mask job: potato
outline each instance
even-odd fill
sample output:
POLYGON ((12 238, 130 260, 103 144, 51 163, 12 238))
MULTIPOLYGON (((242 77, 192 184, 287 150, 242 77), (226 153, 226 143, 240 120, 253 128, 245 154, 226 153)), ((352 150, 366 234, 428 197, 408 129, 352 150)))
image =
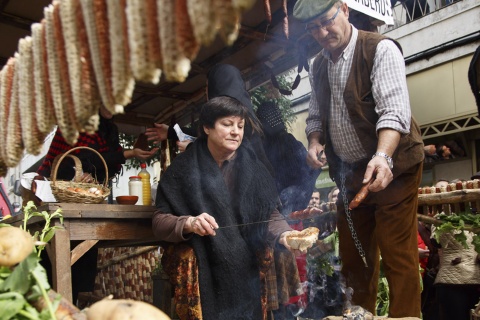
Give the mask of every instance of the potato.
POLYGON ((88 308, 86 312, 88 320, 162 320, 170 320, 170 318, 163 312, 149 303, 138 301, 122 299, 104 299, 95 303, 88 308))
POLYGON ((15 227, 0 227, 0 265, 9 267, 13 266, 22 261, 33 251, 34 247, 34 243, 31 235, 27 232, 19 228, 15 227))

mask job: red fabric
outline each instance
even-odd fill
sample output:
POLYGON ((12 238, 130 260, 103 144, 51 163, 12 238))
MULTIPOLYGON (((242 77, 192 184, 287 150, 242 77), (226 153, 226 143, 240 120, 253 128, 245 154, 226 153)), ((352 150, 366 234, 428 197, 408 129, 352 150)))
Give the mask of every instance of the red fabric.
MULTIPOLYGON (((303 283, 303 282, 307 281, 306 255, 306 253, 296 257, 296 262, 299 274, 300 281, 303 283)), ((287 303, 288 304, 292 304, 299 303, 306 304, 307 299, 306 292, 301 295, 291 297, 287 303)), ((301 220, 298 223, 294 224, 290 224, 291 228, 295 230, 302 231, 303 229, 303 224, 301 220)))
MULTIPOLYGON (((423 249, 427 249, 427 247, 422 238, 420 234, 421 233, 417 233, 417 236, 418 248, 423 249)), ((423 270, 421 274, 423 278, 423 276, 427 266, 428 258, 420 258, 419 261, 420 265, 423 270)))
POLYGON ((4 195, 7 195, 7 190, 3 182, 3 178, 1 176, 0 179, 0 188, 2 188, 4 192, 0 193, 0 209, 2 216, 11 215, 13 214, 10 211, 9 204, 10 202, 8 198, 4 198, 4 195))

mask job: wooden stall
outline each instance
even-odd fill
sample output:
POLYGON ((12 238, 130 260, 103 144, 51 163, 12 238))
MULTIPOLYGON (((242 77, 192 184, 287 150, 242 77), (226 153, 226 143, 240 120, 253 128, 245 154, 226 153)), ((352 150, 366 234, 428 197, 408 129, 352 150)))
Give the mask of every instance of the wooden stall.
MULTIPOLYGON (((39 211, 55 212, 58 208, 62 208, 63 224, 57 219, 52 220, 52 225, 61 227, 47 246, 47 251, 52 262, 53 289, 66 299, 72 302, 71 266, 84 254, 94 246, 103 247, 136 246, 147 246, 155 243, 153 236, 151 224, 154 207, 148 206, 97 204, 59 203, 50 203, 38 208, 39 211), (78 244, 72 249, 74 242, 78 244)), ((41 218, 34 217, 28 220, 27 229, 32 233, 44 226, 41 218)), ((23 213, 4 221, 15 226, 20 226, 23 222, 23 213)))

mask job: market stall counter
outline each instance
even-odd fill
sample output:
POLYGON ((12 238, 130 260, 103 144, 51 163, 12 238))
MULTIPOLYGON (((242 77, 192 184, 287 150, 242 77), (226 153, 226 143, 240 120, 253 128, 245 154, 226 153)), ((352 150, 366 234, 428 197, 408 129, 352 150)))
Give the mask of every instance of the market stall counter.
MULTIPOLYGON (((38 207, 38 211, 46 211, 51 214, 60 208, 63 219, 63 225, 57 217, 51 222, 51 226, 63 227, 57 230, 54 236, 46 248, 50 259, 52 261, 53 289, 67 299, 72 302, 72 281, 71 266, 84 254, 94 246, 103 247, 134 246, 143 246, 155 243, 151 225, 151 221, 155 206, 100 204, 56 203, 49 203, 38 207), (72 249, 74 243, 79 243, 72 249)), ((43 228, 44 220, 40 217, 33 217, 28 220, 27 229, 31 234, 43 228)), ((23 214, 19 214, 2 222, 16 226, 23 225, 23 214)))

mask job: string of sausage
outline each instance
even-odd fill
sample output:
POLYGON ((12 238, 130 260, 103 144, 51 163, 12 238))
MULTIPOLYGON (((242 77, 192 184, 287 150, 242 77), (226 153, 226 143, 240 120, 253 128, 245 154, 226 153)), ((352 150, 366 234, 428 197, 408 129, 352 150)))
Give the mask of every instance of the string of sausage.
POLYGON ((368 195, 369 191, 368 189, 373 182, 374 181, 373 176, 367 183, 362 186, 359 192, 358 192, 350 203, 349 206, 349 210, 352 210, 358 207, 368 195))

